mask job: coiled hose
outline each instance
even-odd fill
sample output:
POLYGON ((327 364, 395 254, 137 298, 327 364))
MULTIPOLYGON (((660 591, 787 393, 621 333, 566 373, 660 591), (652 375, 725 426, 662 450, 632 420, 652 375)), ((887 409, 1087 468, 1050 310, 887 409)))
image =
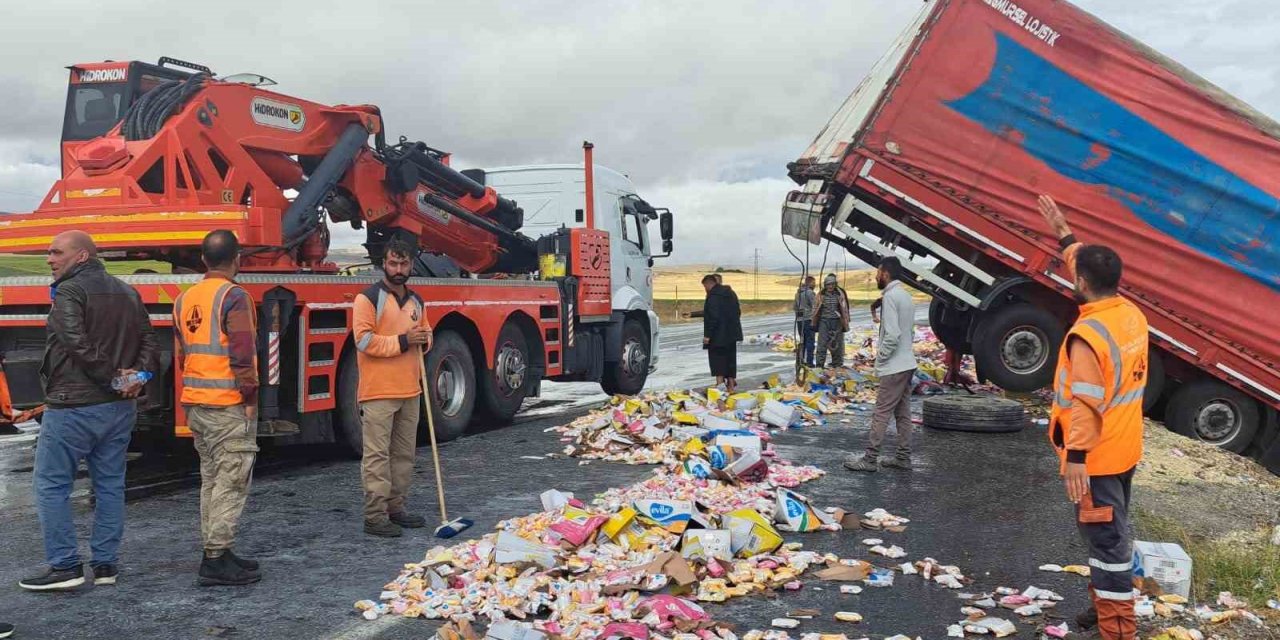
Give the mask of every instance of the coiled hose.
POLYGON ((122 133, 127 141, 145 140, 155 136, 171 116, 210 80, 209 74, 198 73, 184 80, 171 80, 163 82, 145 94, 131 105, 125 114, 122 125, 122 133))

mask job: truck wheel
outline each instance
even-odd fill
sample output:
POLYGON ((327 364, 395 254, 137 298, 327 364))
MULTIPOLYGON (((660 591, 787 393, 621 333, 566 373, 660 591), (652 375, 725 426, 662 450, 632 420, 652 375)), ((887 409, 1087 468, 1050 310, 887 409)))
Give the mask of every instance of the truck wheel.
POLYGON ((359 373, 354 348, 350 348, 343 354, 339 365, 337 387, 338 395, 336 399, 337 409, 335 416, 336 425, 336 438, 350 458, 358 459, 363 456, 363 441, 361 416, 358 397, 359 373))
POLYGON ((974 343, 974 354, 977 366, 988 380, 1007 391, 1028 392, 1040 389, 1051 383, 1059 349, 1065 334, 1060 321, 1049 312, 1031 304, 1019 303, 997 309, 984 317, 976 332, 974 343))
POLYGON ((508 321, 500 331, 495 348, 495 362, 492 369, 482 369, 478 370, 479 402, 476 411, 482 421, 489 423, 506 424, 511 421, 520 408, 526 393, 530 358, 529 351, 524 333, 516 326, 508 321))
POLYGON ((1159 401, 1165 387, 1165 375, 1161 353, 1156 348, 1149 348, 1148 357, 1147 379, 1143 399, 1143 412, 1146 416, 1159 401))
MULTIPOLYGON (((942 315, 947 309, 947 305, 935 297, 930 303, 928 319, 931 329, 940 342, 949 349, 966 355, 973 353, 973 346, 967 339, 967 326, 954 323, 948 324, 943 322, 942 315)), ((953 312, 950 316, 960 315, 953 312)))
POLYGON ((1250 445, 1259 427, 1261 417, 1256 402, 1248 396, 1221 382, 1214 380, 1198 380, 1181 386, 1174 393, 1165 412, 1168 427, 1179 434, 1211 444, 1235 453, 1241 453, 1250 445))
POLYGON ((982 433, 1004 433, 1021 431, 1028 423, 1027 415, 1022 404, 1016 401, 989 396, 952 395, 924 399, 922 420, 925 427, 943 430, 982 433))
MULTIPOLYGON (((455 439, 464 433, 473 413, 477 394, 475 364, 470 350, 464 339, 454 331, 446 330, 436 335, 435 341, 426 357, 427 383, 431 385, 432 407, 437 441, 445 442, 455 439)), ((424 412, 420 422, 420 433, 426 434, 427 418, 424 412)), ((420 438, 420 444, 426 439, 420 438)))
POLYGON ((639 322, 633 319, 629 319, 624 322, 622 333, 622 352, 620 361, 614 367, 606 368, 601 384, 604 391, 612 395, 635 395, 643 389, 647 377, 650 357, 650 345, 647 333, 639 322))

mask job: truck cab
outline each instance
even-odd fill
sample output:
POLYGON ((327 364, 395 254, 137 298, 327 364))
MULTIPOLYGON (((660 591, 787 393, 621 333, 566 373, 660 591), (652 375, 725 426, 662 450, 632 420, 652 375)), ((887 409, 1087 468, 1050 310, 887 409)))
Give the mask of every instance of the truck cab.
MULTIPOLYGON (((671 255, 672 219, 670 211, 651 206, 638 195, 632 181, 624 174, 600 165, 593 165, 595 213, 594 228, 609 233, 612 306, 614 321, 634 320, 643 326, 646 335, 645 374, 653 370, 658 360, 659 321, 653 305, 653 259, 671 255), (650 234, 648 223, 653 220, 660 220, 660 234, 650 234)), ((552 165, 512 166, 465 172, 474 179, 483 177, 482 183, 493 188, 504 197, 517 201, 524 211, 522 232, 532 237, 544 236, 564 227, 586 227, 586 213, 583 209, 586 187, 584 166, 575 164, 552 165)), ((622 362, 636 365, 634 347, 625 338, 622 345, 622 362)))

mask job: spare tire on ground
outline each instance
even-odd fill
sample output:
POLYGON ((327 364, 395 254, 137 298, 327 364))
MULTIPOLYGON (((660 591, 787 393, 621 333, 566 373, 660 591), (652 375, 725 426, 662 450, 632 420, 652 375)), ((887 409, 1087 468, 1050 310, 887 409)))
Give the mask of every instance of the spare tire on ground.
POLYGON ((1028 425, 1028 417, 1022 404, 1016 401, 986 395, 951 395, 924 399, 923 405, 923 424, 927 427, 942 430, 985 433, 1004 433, 1020 431, 1028 425))

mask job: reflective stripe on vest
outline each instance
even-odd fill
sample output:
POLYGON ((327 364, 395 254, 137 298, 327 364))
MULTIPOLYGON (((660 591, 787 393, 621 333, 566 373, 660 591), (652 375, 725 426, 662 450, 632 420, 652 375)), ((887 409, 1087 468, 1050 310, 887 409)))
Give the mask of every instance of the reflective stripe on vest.
POLYGON ((188 404, 227 406, 239 404, 243 401, 230 361, 230 342, 222 329, 223 319, 222 315, 226 297, 238 286, 226 279, 210 278, 201 281, 183 293, 175 303, 174 310, 175 333, 181 342, 184 354, 181 403, 188 404))
POLYGON ((1075 395, 1098 401, 1102 419, 1102 433, 1096 447, 1085 456, 1089 475, 1107 475, 1123 473, 1137 463, 1142 451, 1142 401, 1146 384, 1147 326, 1145 317, 1137 307, 1121 297, 1082 306, 1082 316, 1070 330, 1061 347, 1055 380, 1054 401, 1050 421, 1049 436, 1065 465, 1065 445, 1070 425, 1070 415, 1075 395), (1073 336, 1085 340, 1098 359, 1104 381, 1102 385, 1071 380, 1071 364, 1069 358, 1069 341, 1073 336))

